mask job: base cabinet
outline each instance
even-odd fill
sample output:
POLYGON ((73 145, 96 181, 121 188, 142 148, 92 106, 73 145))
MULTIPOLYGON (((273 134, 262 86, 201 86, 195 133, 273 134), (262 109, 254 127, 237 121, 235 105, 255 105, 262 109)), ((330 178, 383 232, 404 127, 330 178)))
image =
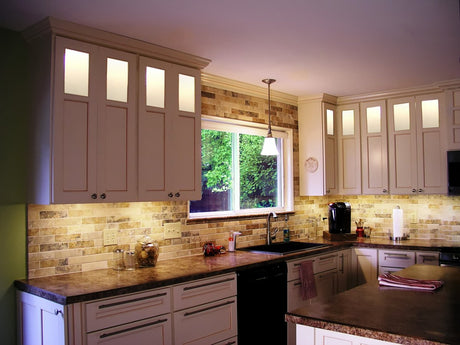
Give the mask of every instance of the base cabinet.
POLYGON ((360 285, 377 279, 377 272, 378 268, 377 264, 378 258, 376 249, 366 248, 354 248, 352 252, 352 261, 351 265, 352 269, 352 274, 353 286, 360 285))
POLYGON ((18 343, 25 345, 46 345, 50 344, 57 345, 63 345, 67 344, 66 339, 66 325, 68 321, 66 312, 64 306, 30 294, 22 292, 18 292, 17 296, 18 300, 17 303, 19 323, 18 334, 18 343))
POLYGON ((154 345, 193 344, 237 344, 236 274, 227 274, 211 278, 196 280, 183 284, 85 302, 62 305, 22 291, 17 292, 18 320, 18 345, 112 345, 150 344, 154 345))
POLYGON ((373 339, 328 330, 316 328, 311 327, 302 325, 296 325, 297 339, 297 345, 398 345, 396 343, 373 339))

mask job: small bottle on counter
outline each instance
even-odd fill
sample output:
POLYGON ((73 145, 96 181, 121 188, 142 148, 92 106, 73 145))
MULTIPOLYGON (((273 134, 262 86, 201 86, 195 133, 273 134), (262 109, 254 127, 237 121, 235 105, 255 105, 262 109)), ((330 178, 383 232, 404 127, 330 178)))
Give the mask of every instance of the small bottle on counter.
POLYGON ((284 242, 289 242, 290 240, 290 232, 288 226, 288 216, 286 213, 285 218, 285 225, 283 231, 283 236, 284 242))
POLYGON ((230 235, 228 239, 228 251, 231 252, 235 251, 235 249, 234 242, 235 242, 233 237, 233 233, 230 233, 230 235))

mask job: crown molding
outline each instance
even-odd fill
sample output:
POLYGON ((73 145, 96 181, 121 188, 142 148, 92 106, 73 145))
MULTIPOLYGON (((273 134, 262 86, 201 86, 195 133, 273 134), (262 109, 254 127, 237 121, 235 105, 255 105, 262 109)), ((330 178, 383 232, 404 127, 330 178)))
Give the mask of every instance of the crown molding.
MULTIPOLYGON (((267 97, 267 88, 227 78, 205 73, 201 73, 201 84, 206 86, 213 87, 247 95, 256 97, 265 98, 267 97)), ((270 94, 272 100, 283 103, 292 105, 297 106, 298 102, 298 97, 271 89, 270 94)))
POLYGON ((46 35, 55 35, 78 40, 94 44, 111 48, 124 50, 133 53, 197 69, 203 69, 209 64, 211 60, 187 53, 139 40, 79 24, 62 20, 52 17, 48 17, 23 31, 24 38, 28 41, 32 41, 46 35))
POLYGON ((426 85, 415 87, 399 89, 390 90, 379 92, 370 93, 354 95, 350 96, 341 96, 337 97, 337 104, 346 104, 359 102, 385 99, 399 97, 405 97, 409 96, 426 94, 443 92, 449 90, 456 89, 460 89, 460 79, 451 79, 453 80, 441 81, 426 85))

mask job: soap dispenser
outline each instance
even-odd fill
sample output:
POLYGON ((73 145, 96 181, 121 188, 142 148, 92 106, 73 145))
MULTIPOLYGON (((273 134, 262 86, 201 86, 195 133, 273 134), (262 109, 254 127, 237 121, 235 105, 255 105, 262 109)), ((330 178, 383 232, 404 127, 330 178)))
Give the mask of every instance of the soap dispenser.
POLYGON ((284 242, 289 242, 290 240, 290 232, 288 226, 288 216, 286 213, 285 218, 285 222, 283 232, 283 236, 284 242))

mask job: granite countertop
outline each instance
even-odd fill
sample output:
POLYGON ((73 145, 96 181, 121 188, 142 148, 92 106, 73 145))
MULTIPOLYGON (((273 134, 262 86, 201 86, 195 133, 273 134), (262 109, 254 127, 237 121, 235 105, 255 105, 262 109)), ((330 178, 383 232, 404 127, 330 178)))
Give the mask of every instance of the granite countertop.
POLYGON ((414 265, 397 273, 397 275, 410 278, 444 280, 444 286, 433 292, 379 286, 377 281, 365 284, 331 297, 324 301, 314 302, 307 307, 299 308, 286 314, 286 321, 314 327, 371 338, 403 344, 429 345, 434 344, 460 344, 460 268, 422 265, 414 265))
POLYGON ((210 257, 199 255, 168 260, 158 261, 156 267, 138 269, 134 271, 115 271, 111 269, 106 269, 39 278, 16 280, 15 287, 19 290, 34 294, 64 305, 145 290, 231 272, 251 266, 263 265, 269 262, 283 261, 309 255, 313 255, 336 249, 358 246, 377 248, 390 248, 418 250, 439 250, 443 248, 459 248, 460 244, 442 241, 410 240, 399 242, 394 242, 387 239, 368 238, 345 242, 331 242, 322 238, 308 239, 306 242, 327 243, 331 247, 315 249, 307 252, 284 255, 258 254, 242 251, 233 252, 210 257))

